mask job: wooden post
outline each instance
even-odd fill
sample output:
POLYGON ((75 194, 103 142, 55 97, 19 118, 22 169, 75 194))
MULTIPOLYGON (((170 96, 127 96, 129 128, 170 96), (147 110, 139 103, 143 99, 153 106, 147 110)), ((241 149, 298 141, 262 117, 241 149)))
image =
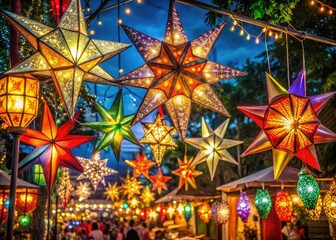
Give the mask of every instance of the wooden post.
MULTIPOLYGON (((12 67, 16 65, 20 62, 19 55, 19 34, 18 32, 11 24, 10 29, 10 67, 12 67)), ((11 4, 12 12, 19 14, 21 13, 21 0, 11 0, 11 4)))

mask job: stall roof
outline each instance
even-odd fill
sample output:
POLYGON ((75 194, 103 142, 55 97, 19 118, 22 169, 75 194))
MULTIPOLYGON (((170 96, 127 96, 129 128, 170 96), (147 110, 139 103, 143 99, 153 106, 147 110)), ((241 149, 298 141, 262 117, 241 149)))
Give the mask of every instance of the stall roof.
MULTIPOLYGON (((0 189, 9 189, 10 187, 10 178, 11 176, 5 172, 1 170, 0 171, 0 189)), ((17 181, 17 188, 39 188, 39 186, 35 185, 18 178, 17 181)))
POLYGON ((190 200, 188 201, 198 200, 217 199, 221 197, 219 193, 216 191, 209 191, 197 189, 189 188, 186 192, 183 186, 181 189, 175 188, 177 189, 175 189, 156 201, 155 203, 165 203, 170 202, 174 200, 190 200))

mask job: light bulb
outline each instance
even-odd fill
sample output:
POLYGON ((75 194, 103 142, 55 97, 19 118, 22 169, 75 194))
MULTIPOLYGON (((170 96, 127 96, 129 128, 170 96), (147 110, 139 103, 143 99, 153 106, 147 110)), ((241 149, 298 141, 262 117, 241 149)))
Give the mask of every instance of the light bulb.
POLYGON ((240 34, 242 37, 244 35, 244 31, 245 30, 241 29, 240 34))
POLYGON ((102 21, 100 19, 97 23, 97 25, 101 26, 102 25, 102 21))
POLYGON ((131 9, 129 8, 125 8, 125 12, 127 15, 131 13, 131 9))
POLYGON ((255 41, 256 44, 259 44, 260 43, 260 39, 257 37, 255 41))
POLYGON ((246 38, 248 40, 250 40, 250 34, 248 34, 246 38))

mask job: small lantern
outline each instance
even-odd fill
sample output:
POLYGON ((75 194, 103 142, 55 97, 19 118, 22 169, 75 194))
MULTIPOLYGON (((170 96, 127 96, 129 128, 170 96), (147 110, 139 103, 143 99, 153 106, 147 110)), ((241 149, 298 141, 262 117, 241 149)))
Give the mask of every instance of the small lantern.
POLYGON ((212 217, 212 218, 216 223, 221 224, 222 224, 226 223, 229 218, 229 207, 227 203, 220 202, 216 202, 211 205, 212 217))
POLYGON ((260 217, 263 218, 267 218, 272 206, 272 202, 268 191, 267 189, 257 189, 256 196, 255 194, 254 202, 260 217))
POLYGON ((31 222, 30 217, 26 215, 21 215, 23 216, 20 216, 19 220, 19 224, 24 227, 30 224, 31 222))
POLYGON ((324 208, 325 213, 329 221, 334 225, 336 225, 336 183, 334 180, 330 188, 326 194, 324 198, 323 206, 324 208))
POLYGON ((187 223, 189 220, 190 220, 192 212, 192 208, 190 204, 191 203, 187 203, 184 207, 184 216, 187 223))
POLYGON ((0 196, 0 224, 4 223, 7 219, 8 215, 8 206, 6 206, 6 201, 8 201, 9 193, 8 195, 8 190, 4 189, 1 189, 0 196))
POLYGON ((246 223, 248 219, 248 217, 250 213, 250 203, 247 196, 246 192, 241 192, 240 195, 237 205, 237 211, 238 215, 244 223, 246 223))
POLYGON ((32 189, 27 188, 23 189, 17 189, 16 200, 16 208, 20 213, 25 214, 29 213, 35 210, 37 206, 38 190, 36 189, 32 189))
POLYGON ((167 210, 167 212, 169 219, 173 219, 174 214, 175 212, 175 208, 173 206, 169 206, 167 210))
POLYGON ((320 188, 317 182, 311 174, 307 173, 305 167, 300 170, 297 186, 297 192, 305 206, 308 210, 316 209, 315 208, 320 192, 320 188))
POLYGON ((308 214, 309 217, 314 221, 318 221, 320 218, 323 206, 322 198, 321 195, 319 195, 317 203, 315 207, 315 209, 309 210, 307 210, 308 214))
POLYGON ((139 217, 141 221, 145 221, 147 217, 147 214, 145 210, 141 210, 139 216, 139 217))
POLYGON ((198 211, 198 214, 202 221, 205 221, 203 222, 208 223, 210 221, 212 214, 211 208, 209 204, 205 202, 203 203, 199 206, 197 213, 198 211))
POLYGON ((276 194, 275 205, 275 209, 278 217, 280 221, 290 221, 292 215, 293 209, 293 205, 290 197, 288 193, 286 192, 277 192, 276 194))

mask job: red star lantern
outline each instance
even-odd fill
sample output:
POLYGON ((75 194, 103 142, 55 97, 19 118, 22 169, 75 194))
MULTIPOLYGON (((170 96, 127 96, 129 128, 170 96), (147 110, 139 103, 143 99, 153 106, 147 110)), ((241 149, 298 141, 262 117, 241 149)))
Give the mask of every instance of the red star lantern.
POLYGON ((83 168, 77 159, 73 155, 70 150, 86 142, 87 142, 97 138, 95 136, 91 136, 69 135, 69 133, 79 116, 80 112, 75 115, 74 120, 69 120, 57 129, 49 108, 44 101, 44 108, 42 120, 42 127, 41 131, 31 129, 27 129, 27 132, 21 138, 22 142, 36 147, 33 152, 22 160, 19 165, 19 169, 22 171, 37 163, 42 164, 44 175, 48 189, 51 190, 54 184, 58 168, 62 166, 72 169, 76 171, 83 172, 83 168))
POLYGON ((164 176, 162 173, 161 169, 159 167, 158 172, 159 173, 155 176, 149 176, 149 178, 152 182, 153 184, 152 189, 153 191, 157 190, 159 195, 162 193, 162 189, 167 190, 168 190, 167 187, 166 182, 170 180, 172 178, 169 176, 164 176))
POLYGON ((148 174, 148 170, 156 164, 155 162, 148 160, 144 152, 140 153, 138 153, 136 157, 136 160, 124 160, 126 161, 124 162, 134 169, 133 173, 133 177, 138 177, 142 174, 147 178, 149 178, 148 174))
POLYGON ((273 77, 266 73, 267 88, 269 101, 268 105, 264 106, 242 107, 237 108, 253 120, 263 129, 249 147, 241 156, 245 156, 272 149, 273 153, 274 177, 276 180, 293 157, 295 156, 312 167, 320 171, 320 167, 314 145, 317 144, 336 141, 336 134, 331 131, 321 124, 317 116, 323 108, 328 100, 336 93, 334 92, 327 93, 315 96, 306 96, 306 81, 305 72, 301 72, 288 91, 279 84, 273 77))

